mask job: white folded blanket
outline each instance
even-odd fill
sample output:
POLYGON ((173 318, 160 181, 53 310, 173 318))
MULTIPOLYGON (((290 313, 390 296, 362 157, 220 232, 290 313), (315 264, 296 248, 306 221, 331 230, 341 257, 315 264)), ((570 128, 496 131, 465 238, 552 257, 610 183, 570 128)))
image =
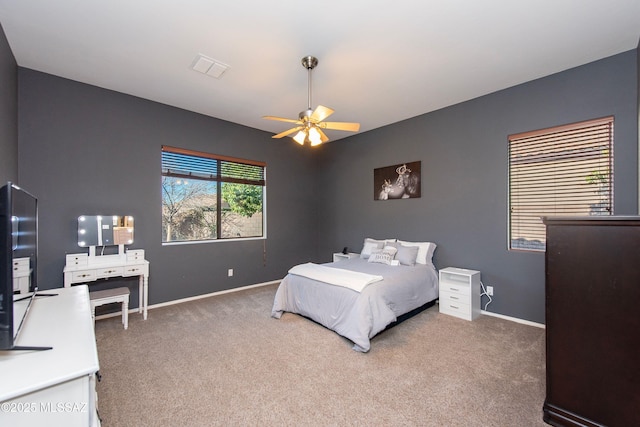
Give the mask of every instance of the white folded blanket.
POLYGON ((312 263, 308 263, 295 266, 290 269, 288 273, 335 285, 346 287, 356 291, 361 292, 368 284, 383 280, 382 276, 369 274, 325 266, 312 263))

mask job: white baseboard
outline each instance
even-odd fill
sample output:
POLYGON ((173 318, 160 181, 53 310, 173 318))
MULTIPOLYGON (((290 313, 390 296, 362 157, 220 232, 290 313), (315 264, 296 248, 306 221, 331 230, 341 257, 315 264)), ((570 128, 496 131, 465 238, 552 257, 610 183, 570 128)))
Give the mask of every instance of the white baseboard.
POLYGON ((495 313, 486 311, 485 310, 481 310, 481 314, 495 317, 523 324, 540 328, 545 329, 545 325, 540 323, 530 321, 513 317, 495 313))
MULTIPOLYGON (((279 283, 282 280, 276 280, 274 281, 266 282, 220 291, 184 298, 151 305, 148 306, 148 310, 155 308, 163 307, 210 297, 245 290, 279 283)), ((119 316, 121 316, 121 312, 115 312, 97 316, 96 315, 96 320, 119 316)), ((129 313, 138 313, 139 309, 137 308, 128 309, 129 313)))

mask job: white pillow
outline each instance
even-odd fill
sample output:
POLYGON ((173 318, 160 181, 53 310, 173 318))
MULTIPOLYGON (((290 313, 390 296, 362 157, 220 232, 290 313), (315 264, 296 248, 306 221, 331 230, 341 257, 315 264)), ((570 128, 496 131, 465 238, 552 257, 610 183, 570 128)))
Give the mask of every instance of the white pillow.
POLYGON ((410 247, 414 246, 418 246, 418 252, 416 260, 416 263, 420 264, 429 265, 433 265, 432 258, 437 245, 431 242, 411 242, 399 240, 398 241, 401 245, 410 247))

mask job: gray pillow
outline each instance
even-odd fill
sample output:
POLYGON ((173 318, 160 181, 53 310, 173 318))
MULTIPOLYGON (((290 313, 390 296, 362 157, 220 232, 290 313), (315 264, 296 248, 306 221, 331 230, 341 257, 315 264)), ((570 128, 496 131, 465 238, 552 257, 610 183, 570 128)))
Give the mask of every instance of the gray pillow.
POLYGON ((419 248, 416 246, 410 246, 398 245, 398 250, 394 258, 399 261, 401 265, 414 266, 416 262, 417 257, 419 248))

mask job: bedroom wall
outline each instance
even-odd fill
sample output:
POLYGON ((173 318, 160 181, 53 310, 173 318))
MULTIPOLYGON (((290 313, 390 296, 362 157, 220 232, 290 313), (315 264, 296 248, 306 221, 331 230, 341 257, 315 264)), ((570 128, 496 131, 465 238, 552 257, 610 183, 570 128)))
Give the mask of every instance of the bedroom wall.
MULTIPOLYGON (((488 311, 544 324, 544 253, 507 251, 508 135, 610 115, 615 115, 615 214, 637 214, 638 198, 638 60, 634 50, 430 113, 331 143, 321 148, 320 155, 322 167, 318 175, 320 217, 318 227, 319 254, 327 262, 332 253, 346 246, 359 253, 364 237, 393 238, 414 241, 433 241, 439 245, 434 258, 437 268, 452 266, 481 270, 483 283, 494 287, 495 294, 488 311), (422 161, 422 195, 420 199, 373 201, 373 169, 411 161, 422 161)), ((483 309, 489 299, 482 297, 483 309)))
MULTIPOLYGON (((135 241, 131 248, 143 248, 150 263, 149 304, 154 304, 283 278, 292 263, 306 262, 314 258, 316 253, 315 229, 314 158, 308 151, 287 140, 272 140, 271 134, 176 108, 19 67, 19 127, 20 183, 40 199, 40 236, 39 277, 41 289, 62 286, 65 253, 83 252, 77 245, 77 217, 82 214, 110 214, 133 215, 135 219, 135 241), (162 144, 267 162, 267 241, 260 240, 167 246, 161 246, 161 148, 162 144), (263 243, 266 243, 266 263, 263 263, 263 243), (234 277, 227 277, 228 268, 234 268, 234 277)), ((110 279, 108 283, 95 284, 96 288, 119 285, 118 280, 110 279)), ((136 279, 122 282, 137 290, 136 279)), ((137 306, 137 292, 131 292, 132 306, 137 306)))
POLYGON ((18 100, 17 65, 14 57, 7 40, 2 26, 0 24, 0 186, 9 181, 17 182, 18 176, 18 134, 17 130, 18 110, 18 100))

